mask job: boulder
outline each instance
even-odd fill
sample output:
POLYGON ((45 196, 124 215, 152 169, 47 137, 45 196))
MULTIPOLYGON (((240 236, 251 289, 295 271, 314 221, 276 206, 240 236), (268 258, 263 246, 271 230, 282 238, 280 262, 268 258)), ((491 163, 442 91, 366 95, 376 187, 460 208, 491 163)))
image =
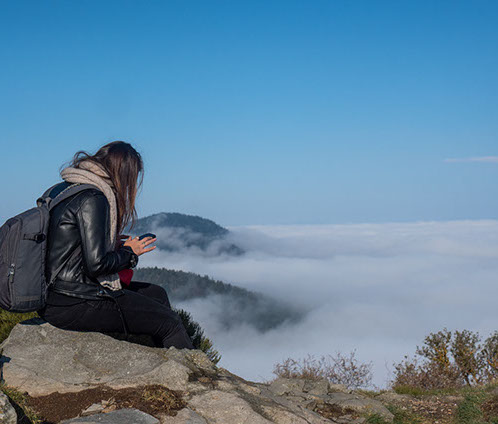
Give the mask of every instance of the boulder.
POLYGON ((105 424, 121 424, 125 423, 142 424, 160 424, 159 420, 150 415, 136 409, 121 409, 115 411, 103 414, 101 413, 86 417, 76 418, 61 422, 61 424, 98 424, 96 423, 105 424))
POLYGON ((335 406, 345 411, 351 411, 363 415, 368 415, 375 414, 379 415, 387 421, 392 421, 394 417, 392 413, 383 405, 379 402, 373 399, 355 394, 337 393, 333 393, 328 396, 328 398, 326 402, 328 405, 335 406))
POLYGON ((269 423, 287 424, 361 423, 365 414, 377 413, 392 422, 392 414, 377 401, 354 393, 348 393, 346 388, 329 384, 326 380, 278 379, 269 384, 248 381, 215 364, 201 350, 151 347, 120 340, 98 332, 80 332, 59 329, 36 317, 15 325, 8 338, 0 345, 2 350, 1 365, 5 384, 26 393, 43 406, 45 397, 77 396, 92 391, 94 397, 72 415, 72 419, 63 423, 105 423, 122 422, 178 424, 233 424, 240 423, 263 424, 269 423), (111 390, 131 390, 135 392, 155 385, 176 394, 179 400, 173 408, 160 413, 153 409, 144 408, 143 412, 121 404, 113 411, 104 408, 105 399, 95 398, 95 393, 107 393, 111 390), (124 418, 134 413, 137 418, 124 418))
POLYGON ((198 414, 190 408, 187 407, 182 409, 178 412, 176 416, 171 416, 165 415, 161 416, 161 421, 160 419, 161 424, 209 424, 202 416, 198 414))
POLYGON ((11 404, 7 396, 2 392, 0 392, 0 424, 17 424, 17 415, 14 408, 11 404))
POLYGON ((155 348, 121 341, 97 332, 82 332, 62 330, 38 318, 34 318, 16 325, 8 337, 0 346, 3 350, 1 359, 3 378, 8 385, 23 390, 31 396, 39 396, 57 392, 61 393, 74 392, 104 384, 114 389, 151 384, 161 384, 172 390, 186 390, 190 374, 214 374, 215 366, 201 350, 185 350, 181 352, 173 347, 167 349, 155 348))

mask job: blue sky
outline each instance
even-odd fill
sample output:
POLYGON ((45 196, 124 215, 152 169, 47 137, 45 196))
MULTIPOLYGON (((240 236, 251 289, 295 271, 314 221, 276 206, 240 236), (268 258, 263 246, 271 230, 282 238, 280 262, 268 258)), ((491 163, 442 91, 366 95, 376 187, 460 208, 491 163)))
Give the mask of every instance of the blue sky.
POLYGON ((224 225, 269 224, 319 224, 471 219, 496 219, 498 207, 498 1, 146 1, 0 1, 0 141, 2 149, 3 181, 0 221, 33 206, 40 193, 59 180, 58 168, 80 149, 92 152, 107 142, 118 139, 131 142, 144 157, 146 174, 137 207, 140 217, 165 210, 200 215, 224 225))

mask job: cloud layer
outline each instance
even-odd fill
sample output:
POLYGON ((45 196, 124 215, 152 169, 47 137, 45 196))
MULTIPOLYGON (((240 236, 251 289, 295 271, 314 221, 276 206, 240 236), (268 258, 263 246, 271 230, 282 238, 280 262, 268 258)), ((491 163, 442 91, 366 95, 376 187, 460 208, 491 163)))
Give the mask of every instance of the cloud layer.
POLYGON ((478 157, 460 158, 448 158, 443 161, 447 162, 472 162, 493 163, 498 163, 498 156, 486 156, 482 157, 478 157))
POLYGON ((247 253, 240 257, 200 255, 198 251, 186 249, 176 254, 157 250, 141 257, 140 266, 157 266, 193 272, 274 296, 311 311, 304 320, 296 324, 289 324, 263 334, 251 327, 242 326, 228 332, 219 327, 213 318, 213 311, 224 307, 223 302, 216 298, 200 299, 173 306, 188 309, 199 322, 222 355, 220 365, 250 380, 264 381, 272 378, 273 365, 289 357, 297 359, 310 354, 317 356, 356 350, 358 358, 364 362, 373 361, 374 383, 378 386, 385 386, 393 369, 393 362, 401 361, 404 354, 412 354, 428 333, 442 328, 479 331, 485 338, 497 329, 496 302, 498 295, 498 221, 480 221, 429 222, 378 224, 334 225, 262 226, 231 227, 230 241, 245 249, 247 253))

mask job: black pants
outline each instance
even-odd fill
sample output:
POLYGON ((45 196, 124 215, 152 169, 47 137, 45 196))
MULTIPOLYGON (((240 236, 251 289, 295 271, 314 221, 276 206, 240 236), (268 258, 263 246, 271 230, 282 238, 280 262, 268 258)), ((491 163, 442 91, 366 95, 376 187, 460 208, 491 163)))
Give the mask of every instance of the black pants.
POLYGON ((124 332, 122 319, 116 301, 118 302, 129 332, 133 334, 146 334, 151 335, 157 347, 170 347, 195 349, 184 327, 180 316, 172 310, 166 291, 157 284, 132 281, 128 287, 124 288, 124 294, 113 299, 91 300, 86 300, 81 303, 70 305, 47 305, 37 313, 45 320, 58 328, 79 331, 113 332, 120 333, 124 332))

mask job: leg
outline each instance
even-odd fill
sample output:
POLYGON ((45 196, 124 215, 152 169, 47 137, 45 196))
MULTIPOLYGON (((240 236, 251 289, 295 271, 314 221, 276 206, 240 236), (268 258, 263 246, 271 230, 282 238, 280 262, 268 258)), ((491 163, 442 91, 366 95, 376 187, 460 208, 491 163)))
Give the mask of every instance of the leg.
POLYGON ((136 281, 132 280, 129 286, 124 286, 124 289, 136 292, 153 299, 165 305, 171 309, 171 305, 166 290, 162 287, 156 284, 136 281))
MULTIPOLYGON (((132 280, 128 286, 124 287, 125 290, 130 290, 139 293, 148 297, 165 305, 169 308, 172 309, 166 290, 162 287, 157 284, 143 282, 132 280)), ((161 338, 156 336, 152 336, 153 341, 156 347, 163 347, 163 342, 161 338)))
MULTIPOLYGON (((120 306, 128 328, 132 334, 149 334, 159 342, 161 347, 168 347, 173 346, 180 349, 184 348, 195 349, 185 329, 180 316, 170 308, 151 298, 129 290, 124 290, 125 294, 115 298, 120 306)), ((89 300, 84 303, 70 306, 47 308, 44 317, 50 323, 60 328, 79 331, 123 332, 123 326, 120 314, 116 304, 111 298, 101 300, 89 300)))
MULTIPOLYGON (((124 290, 125 294, 116 298, 123 314, 128 327, 131 333, 140 334, 150 334, 159 346, 166 347, 174 346, 178 348, 187 348, 194 349, 192 342, 186 331, 181 318, 177 313, 172 310, 170 306, 159 302, 157 300, 137 292, 124 290)), ((89 307, 95 306, 100 310, 109 308, 115 313, 119 313, 115 301, 111 300, 107 303, 89 301, 89 307)), ((165 291, 158 286, 151 284, 149 288, 159 289, 165 296, 165 291)))

